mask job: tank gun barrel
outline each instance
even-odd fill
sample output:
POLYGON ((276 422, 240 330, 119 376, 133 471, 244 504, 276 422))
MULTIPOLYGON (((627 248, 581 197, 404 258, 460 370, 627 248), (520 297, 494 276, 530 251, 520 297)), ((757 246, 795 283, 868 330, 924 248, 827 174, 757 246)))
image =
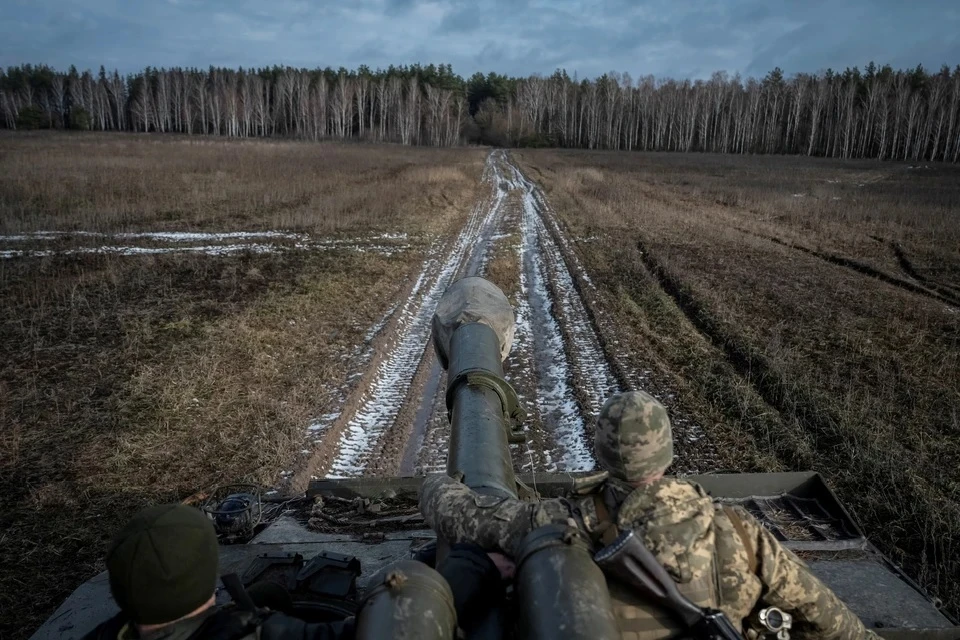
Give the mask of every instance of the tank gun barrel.
POLYGON ((508 300, 496 286, 481 278, 465 278, 453 284, 441 299, 433 319, 433 340, 440 362, 448 372, 446 402, 451 429, 447 468, 449 474, 462 474, 465 484, 482 493, 517 497, 516 482, 508 444, 511 438, 511 426, 517 428, 525 416, 514 391, 504 378, 502 360, 509 353, 514 333, 514 315, 508 300))
MULTIPOLYGON (((509 354, 514 332, 514 316, 508 300, 496 286, 481 278, 465 278, 453 284, 442 297, 433 319, 433 340, 440 362, 448 372, 446 400, 451 426, 447 473, 463 475, 463 481, 477 492, 517 498, 517 485, 508 444, 519 437, 519 426, 526 416, 513 389, 503 377, 502 361, 509 354)), ((560 637, 593 640, 619 637, 604 576, 593 561, 587 540, 576 530, 562 525, 543 527, 530 533, 521 545, 517 579, 520 636, 534 640, 560 637)), ((502 630, 501 612, 495 612, 473 637, 497 638, 502 630)))

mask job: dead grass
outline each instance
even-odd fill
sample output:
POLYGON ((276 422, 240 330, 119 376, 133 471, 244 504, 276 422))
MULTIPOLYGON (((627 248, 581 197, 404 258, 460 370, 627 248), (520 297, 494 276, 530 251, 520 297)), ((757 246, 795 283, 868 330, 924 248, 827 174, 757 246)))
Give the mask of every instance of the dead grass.
POLYGON ((4 232, 54 229, 231 231, 267 229, 306 230, 314 239, 332 233, 351 238, 389 232, 407 232, 406 249, 392 254, 336 250, 229 255, 65 256, 0 260, 0 497, 0 637, 27 637, 73 588, 100 570, 107 541, 134 509, 151 502, 177 500, 219 484, 244 480, 271 485, 298 463, 308 421, 332 410, 338 400, 332 392, 350 375, 345 358, 400 295, 434 238, 459 230, 472 206, 484 159, 482 151, 427 152, 390 147, 194 141, 132 136, 4 136, 0 149, 0 228, 4 232), (176 194, 180 184, 195 184, 197 188, 176 194))
POLYGON ((620 338, 641 366, 651 362, 677 382, 684 409, 691 411, 721 445, 726 464, 735 469, 813 469, 824 473, 879 546, 957 612, 960 607, 960 430, 960 306, 956 288, 960 277, 960 169, 942 165, 912 170, 905 165, 782 158, 525 151, 520 158, 547 189, 553 205, 576 238, 601 237, 600 241, 577 244, 587 269, 605 293, 604 303, 620 321, 620 338))
POLYGON ((150 230, 285 229, 322 233, 350 230, 395 230, 407 222, 395 204, 406 198, 417 197, 425 185, 469 187, 477 174, 479 151, 424 149, 390 145, 317 144, 283 141, 228 141, 187 137, 167 137, 113 134, 74 136, 53 133, 21 134, 0 131, 0 233, 42 229, 47 230, 126 231, 150 230))

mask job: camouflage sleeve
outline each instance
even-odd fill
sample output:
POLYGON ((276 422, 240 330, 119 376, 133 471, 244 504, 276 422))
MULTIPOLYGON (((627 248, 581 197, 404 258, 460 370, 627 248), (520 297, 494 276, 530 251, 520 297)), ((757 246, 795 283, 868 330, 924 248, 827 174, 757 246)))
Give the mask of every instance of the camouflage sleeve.
POLYGON ((566 523, 571 517, 570 508, 562 501, 552 500, 530 503, 511 498, 479 494, 468 487, 443 474, 427 476, 422 486, 420 497, 420 509, 427 523, 439 537, 452 543, 471 542, 489 550, 499 550, 513 557, 520 542, 528 532, 542 525, 555 522, 566 523))
POLYGON ((867 629, 855 614, 790 551, 782 546, 776 538, 744 509, 735 507, 750 538, 756 541, 756 549, 758 564, 758 575, 765 587, 762 599, 764 603, 775 606, 792 615, 794 619, 791 636, 798 639, 809 638, 831 640, 880 639, 875 633, 867 629))

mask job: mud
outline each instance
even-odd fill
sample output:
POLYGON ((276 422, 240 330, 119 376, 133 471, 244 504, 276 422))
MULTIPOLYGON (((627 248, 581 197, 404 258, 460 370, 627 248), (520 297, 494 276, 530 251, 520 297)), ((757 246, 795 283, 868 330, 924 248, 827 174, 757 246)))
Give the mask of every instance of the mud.
MULTIPOLYGON (((538 393, 538 379, 536 368, 534 329, 535 323, 530 301, 531 295, 528 273, 525 268, 525 261, 523 256, 524 240, 521 234, 520 242, 511 247, 516 256, 519 279, 519 293, 515 308, 516 330, 513 348, 505 366, 505 376, 517 392, 519 398, 530 414, 524 426, 526 441, 523 445, 514 445, 512 453, 515 466, 524 471, 557 469, 552 437, 543 422, 542 412, 534 410, 538 393)), ((521 229, 524 212, 520 194, 516 191, 511 198, 508 222, 521 229)))
POLYGON ((540 186, 526 178, 516 166, 511 165, 513 183, 521 190, 523 207, 522 235, 523 273, 529 285, 533 326, 539 328, 534 337, 540 384, 537 391, 537 402, 548 428, 553 434, 557 444, 554 455, 559 470, 588 470, 595 466, 591 446, 593 418, 609 395, 621 389, 602 350, 599 337, 558 244, 566 240, 556 224, 540 186))
MULTIPOLYGON (((446 376, 431 346, 425 351, 423 367, 428 372, 416 401, 417 407, 411 434, 404 448, 404 454, 398 470, 401 475, 411 475, 436 471, 445 468, 449 438, 449 427, 447 423, 445 401, 446 376)), ((489 156, 482 178, 482 183, 487 185, 488 199, 484 205, 488 212, 456 278, 484 275, 486 266, 496 242, 500 239, 504 216, 504 208, 508 193, 507 185, 503 181, 500 168, 505 154, 501 151, 494 151, 489 156)))
MULTIPOLYGON (((427 429, 436 410, 436 400, 432 402, 421 402, 414 417, 413 429, 405 447, 403 456, 399 468, 399 474, 403 476, 415 475, 417 463, 424 446, 427 429)), ((439 361, 434 355, 431 359, 429 373, 426 382, 423 387, 423 399, 436 398, 441 395, 441 381, 444 373, 439 361)), ((440 455, 429 456, 429 459, 441 459, 440 455)))
MULTIPOLYGON (((652 365, 640 355, 624 349, 617 337, 621 329, 606 311, 603 297, 580 261, 576 248, 579 244, 601 241, 600 237, 572 238, 563 229, 561 220, 551 209, 545 194, 539 186, 526 179, 534 205, 558 251, 549 250, 544 253, 558 261, 562 259, 569 267, 565 272, 570 278, 562 278, 562 287, 555 287, 555 297, 563 298, 565 293, 575 290, 578 295, 568 294, 568 306, 556 308, 561 319, 566 317, 565 309, 573 308, 574 327, 585 329, 580 341, 589 343, 585 349, 578 349, 573 353, 590 354, 594 364, 604 360, 620 389, 642 389, 660 400, 669 411, 673 428, 676 456, 672 471, 678 474, 698 474, 716 469, 718 456, 715 445, 707 436, 703 428, 678 405, 676 392, 654 373, 652 365)), ((606 396, 595 394, 584 397, 583 390, 589 383, 578 382, 576 388, 580 394, 582 406, 590 407, 593 417, 606 396)), ((593 420, 587 420, 588 433, 592 434, 593 420)), ((600 379, 597 375, 592 383, 595 390, 600 379)), ((566 333, 570 333, 565 322, 560 322, 566 333)), ((575 367, 574 372, 579 373, 583 368, 575 367)))
POLYGON ((491 256, 504 241, 516 256, 520 283, 516 308, 517 330, 513 351, 505 364, 505 375, 514 384, 529 413, 526 444, 512 446, 514 462, 519 470, 577 471, 595 468, 591 443, 593 419, 606 397, 615 391, 642 383, 643 374, 627 376, 608 356, 608 346, 596 320, 596 310, 587 302, 584 289, 594 288, 538 185, 525 177, 506 152, 494 150, 487 159, 477 203, 454 243, 432 249, 407 297, 400 302, 381 341, 385 351, 344 401, 344 410, 310 426, 322 436, 312 439, 313 446, 330 449, 328 454, 315 455, 311 475, 334 478, 367 475, 418 475, 445 469, 449 433, 444 398, 446 376, 438 364, 429 338, 430 318, 445 288, 458 277, 484 275, 491 256))

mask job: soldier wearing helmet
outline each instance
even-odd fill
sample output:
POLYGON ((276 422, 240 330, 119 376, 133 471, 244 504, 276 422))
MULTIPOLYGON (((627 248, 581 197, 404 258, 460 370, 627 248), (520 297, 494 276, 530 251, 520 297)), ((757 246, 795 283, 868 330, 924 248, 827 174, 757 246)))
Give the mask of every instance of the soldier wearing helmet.
MULTIPOLYGON (((426 478, 421 494, 421 512, 440 537, 451 542, 469 541, 513 556, 524 535, 543 524, 572 523, 588 534, 599 547, 611 543, 621 530, 633 530, 673 578, 682 594, 698 605, 721 610, 739 628, 744 629, 755 611, 773 606, 793 616, 792 637, 840 640, 877 637, 789 550, 742 508, 715 505, 704 489, 695 483, 663 475, 674 457, 670 421, 663 406, 647 393, 636 391, 611 396, 601 409, 595 434, 595 455, 608 477, 589 495, 533 502, 477 494, 464 485, 443 474, 426 478)), ((672 618, 615 581, 610 581, 611 595, 623 638, 641 640, 675 637, 681 632, 672 618)))

